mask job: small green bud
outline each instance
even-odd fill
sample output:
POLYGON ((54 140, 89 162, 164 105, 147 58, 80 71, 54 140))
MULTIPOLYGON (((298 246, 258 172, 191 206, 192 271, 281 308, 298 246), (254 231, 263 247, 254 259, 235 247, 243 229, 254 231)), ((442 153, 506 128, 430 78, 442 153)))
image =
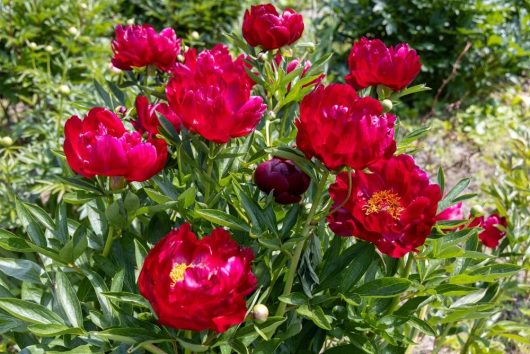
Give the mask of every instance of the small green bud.
POLYGON ((178 54, 177 57, 177 61, 181 63, 184 63, 185 59, 185 58, 182 54, 178 54))
POLYGON ((54 48, 50 45, 48 45, 45 47, 45 51, 49 53, 53 52, 54 48))
POLYGON ((200 36, 198 32, 197 31, 193 31, 191 34, 192 39, 197 40, 201 37, 200 36))
POLYGON ((393 105, 392 101, 388 99, 383 99, 385 100, 381 101, 381 104, 384 110, 384 112, 390 112, 392 110, 393 106, 393 105))
POLYGON ((77 28, 73 26, 69 28, 68 31, 70 34, 75 36, 79 34, 79 32, 77 28))
POLYGON ((0 138, 0 144, 6 147, 13 145, 13 141, 11 137, 7 136, 0 138))
POLYGON ((28 45, 29 48, 33 50, 35 50, 39 47, 38 46, 35 42, 30 42, 28 45))
POLYGON ((71 91, 68 85, 64 84, 63 84, 59 86, 59 92, 64 95, 66 95, 70 94, 71 91))
POLYGON ((265 322, 268 319, 269 313, 268 307, 262 304, 257 304, 253 307, 252 314, 254 319, 259 323, 265 322))
POLYGON ((473 217, 478 217, 486 214, 482 206, 480 205, 475 205, 471 208, 470 212, 473 217))
POLYGON ((129 25, 134 25, 134 20, 132 17, 131 19, 129 19, 125 22, 129 25))

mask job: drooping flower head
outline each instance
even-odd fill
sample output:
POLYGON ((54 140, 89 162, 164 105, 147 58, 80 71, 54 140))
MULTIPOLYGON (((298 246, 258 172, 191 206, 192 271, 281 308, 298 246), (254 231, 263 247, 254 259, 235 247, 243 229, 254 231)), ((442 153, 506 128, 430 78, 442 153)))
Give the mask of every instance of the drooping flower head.
POLYGON ((150 302, 161 323, 174 328, 199 331, 210 329, 219 333, 224 332, 230 327, 244 321, 246 310, 245 296, 251 293, 256 288, 256 278, 252 273, 250 264, 254 257, 251 249, 239 247, 227 231, 220 228, 214 230, 210 235, 198 240, 195 234, 191 232, 189 224, 183 224, 180 228, 172 231, 156 244, 146 257, 138 281, 140 293, 150 302))
POLYGON ((129 181, 145 181, 161 171, 167 161, 167 144, 161 139, 150 138, 144 141, 138 132, 128 132, 118 117, 112 111, 99 107, 91 109, 83 120, 74 115, 65 123, 65 133, 64 150, 68 164, 75 172, 87 178, 97 175, 104 176, 122 176, 129 181))
POLYGON ((327 218, 329 226, 339 236, 353 236, 374 243, 380 251, 392 257, 398 258, 422 245, 429 235, 435 220, 438 203, 442 196, 438 185, 430 183, 427 174, 416 165, 412 157, 405 155, 399 155, 386 160, 381 160, 370 167, 371 172, 355 171, 352 176, 352 188, 348 198, 349 179, 347 173, 343 172, 338 175, 335 183, 331 185, 329 191, 336 207, 346 201, 337 211, 330 213, 327 218))
POLYGON ((478 235, 481 242, 487 247, 492 248, 496 248, 499 244, 500 240, 506 235, 505 231, 500 229, 499 226, 506 228, 507 226, 507 221, 505 217, 502 217, 497 214, 493 214, 486 218, 482 216, 474 218, 468 227, 474 227, 479 226, 484 230, 478 235))
POLYGON ((166 88, 166 93, 170 106, 182 120, 183 124, 187 129, 200 135, 206 139, 218 143, 225 143, 231 138, 242 137, 253 131, 260 120, 266 108, 262 98, 257 96, 251 96, 251 91, 254 83, 245 71, 246 64, 241 56, 234 61, 225 46, 218 44, 213 49, 203 51, 196 55, 195 49, 187 50, 184 64, 177 64, 173 77, 166 88))
POLYGON ((177 115, 166 103, 162 102, 152 105, 149 102, 148 98, 144 96, 137 96, 135 103, 137 114, 137 118, 133 125, 138 132, 143 133, 147 132, 154 135, 159 133, 158 129, 160 125, 157 115, 158 112, 171 123, 177 132, 179 132, 181 128, 181 123, 180 119, 177 115))
POLYGON ((177 56, 180 51, 181 39, 177 38, 173 29, 169 28, 165 28, 159 33, 149 25, 145 24, 143 25, 130 25, 124 26, 118 25, 115 30, 115 40, 112 41, 112 48, 114 55, 112 59, 112 63, 114 67, 124 70, 130 70, 134 67, 141 67, 153 65, 164 71, 168 71, 174 66, 177 56))
POLYGON ((348 61, 350 73, 346 77, 346 81, 352 85, 357 89, 362 89, 374 85, 384 85, 395 91, 399 91, 410 84, 420 72, 421 66, 420 59, 415 50, 411 49, 405 42, 394 47, 388 47, 379 39, 370 40, 366 38, 360 38, 362 39, 354 43, 349 56, 348 61))
POLYGON ((298 129, 296 140, 297 147, 309 158, 316 157, 322 161, 329 169, 337 169, 344 165, 356 169, 362 169, 382 158, 389 158, 395 151, 394 128, 395 116, 384 112, 380 102, 370 97, 359 98, 351 86, 344 84, 332 84, 326 87, 320 85, 311 93, 304 97, 300 106, 300 118, 295 123, 298 129))
POLYGON ((300 38, 304 29, 304 24, 302 16, 293 10, 287 7, 281 16, 272 4, 252 5, 250 10, 245 11, 242 30, 243 36, 249 45, 253 47, 260 46, 267 50, 277 49, 284 46, 292 44, 300 38))
POLYGON ((281 204, 290 204, 300 202, 302 194, 308 189, 310 182, 309 176, 299 169, 292 161, 275 157, 260 164, 259 164, 254 174, 254 180, 259 189, 267 194, 273 191, 275 201, 281 204))

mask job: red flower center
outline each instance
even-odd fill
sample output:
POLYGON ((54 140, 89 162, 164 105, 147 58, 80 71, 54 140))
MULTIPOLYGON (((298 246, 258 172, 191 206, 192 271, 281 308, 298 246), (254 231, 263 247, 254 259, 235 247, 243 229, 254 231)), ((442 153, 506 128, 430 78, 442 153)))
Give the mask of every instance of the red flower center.
POLYGON ((401 205, 401 199, 398 194, 393 192, 390 190, 383 190, 374 193, 363 207, 366 215, 374 213, 383 212, 387 212, 393 219, 398 219, 403 209, 401 205))
POLYGON ((173 288, 176 284, 176 283, 181 281, 184 280, 185 275, 185 271, 189 268, 191 268, 194 266, 181 263, 175 263, 169 275, 172 281, 171 285, 173 288))

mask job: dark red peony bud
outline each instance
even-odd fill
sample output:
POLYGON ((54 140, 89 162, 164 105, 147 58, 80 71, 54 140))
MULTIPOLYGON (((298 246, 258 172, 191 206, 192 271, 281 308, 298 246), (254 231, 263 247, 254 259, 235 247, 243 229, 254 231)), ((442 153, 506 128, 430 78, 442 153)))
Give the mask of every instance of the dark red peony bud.
POLYGON ((199 331, 210 329, 219 333, 224 332, 230 327, 244 321, 247 310, 245 296, 251 293, 256 287, 256 279, 251 270, 251 262, 255 256, 250 248, 242 248, 233 240, 228 232, 220 228, 213 230, 211 235, 198 239, 190 229, 190 224, 184 224, 178 229, 173 230, 155 245, 145 259, 138 281, 140 293, 149 301, 162 324, 179 329, 185 329, 199 331))
POLYGON ((124 27, 119 24, 115 30, 115 40, 112 41, 112 48, 114 55, 112 59, 112 63, 114 67, 124 70, 130 70, 134 67, 143 67, 149 65, 153 65, 164 71, 168 71, 174 66, 177 56, 180 51, 181 39, 177 38, 173 29, 167 27, 158 33, 149 25, 129 25, 124 27))
POLYGON ((250 10, 245 11, 242 30, 243 36, 249 45, 253 47, 260 46, 267 50, 277 49, 286 45, 290 45, 300 38, 304 29, 304 25, 302 16, 290 8, 285 9, 282 15, 279 15, 275 7, 271 4, 251 6, 250 10))
POLYGON ((421 67, 420 59, 415 50, 411 49, 405 42, 394 47, 387 47, 382 41, 377 39, 371 40, 363 38, 354 43, 348 59, 350 74, 346 76, 346 81, 352 85, 357 89, 362 89, 374 85, 384 85, 395 91, 399 91, 406 87, 413 81, 420 71, 421 67))
POLYGON ((506 234, 506 232, 500 229, 498 226, 507 227, 507 221, 505 217, 502 217, 496 214, 493 214, 486 218, 483 216, 477 217, 470 223, 469 227, 473 227, 480 226, 484 230, 479 234, 479 238, 483 244, 487 247, 492 248, 496 248, 501 240, 506 234))
POLYGON ((398 258, 422 245, 430 233, 431 229, 435 222, 438 203, 441 198, 441 192, 438 185, 430 183, 427 174, 416 165, 412 157, 405 155, 399 155, 386 160, 382 160, 369 167, 372 172, 356 171, 352 177, 351 192, 348 197, 349 183, 347 172, 338 174, 335 184, 331 185, 329 191, 335 205, 343 205, 340 209, 330 214, 327 218, 330 228, 339 236, 354 236, 375 244, 380 251, 392 257, 398 258))
POLYGON ((97 175, 110 177, 115 176, 121 176, 130 181, 145 181, 161 171, 167 161, 167 145, 163 140, 154 138, 143 140, 141 135, 137 132, 128 132, 119 118, 112 111, 99 107, 90 110, 83 120, 76 116, 72 116, 65 124, 65 132, 64 151, 69 166, 77 173, 89 178, 97 175))
POLYGON ((275 157, 270 160, 261 163, 257 168, 254 175, 254 180, 259 189, 267 194, 273 191, 274 199, 281 204, 290 204, 300 202, 302 194, 308 189, 310 182, 310 178, 295 165, 292 161, 275 157))

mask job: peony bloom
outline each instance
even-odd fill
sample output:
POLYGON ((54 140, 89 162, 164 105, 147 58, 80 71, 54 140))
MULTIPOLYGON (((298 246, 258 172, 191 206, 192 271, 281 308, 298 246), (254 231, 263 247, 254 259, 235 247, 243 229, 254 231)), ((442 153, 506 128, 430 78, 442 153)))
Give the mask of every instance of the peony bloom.
POLYGON ((374 85, 384 85, 395 91, 399 91, 410 84, 418 74, 421 68, 420 59, 415 50, 411 49, 405 42, 394 47, 386 47, 382 41, 377 39, 371 40, 364 38, 354 43, 348 58, 348 62, 350 74, 346 76, 345 80, 357 89, 362 89, 374 85))
POLYGON ((395 117, 390 114, 384 114, 380 102, 370 97, 359 98, 351 86, 343 84, 333 84, 326 87, 320 85, 311 93, 304 97, 300 106, 300 118, 295 123, 298 129, 296 140, 297 147, 309 158, 316 156, 330 169, 337 169, 343 166, 348 166, 355 169, 362 169, 381 159, 391 157, 396 150, 396 144, 394 138, 394 127, 395 117))
POLYGON ((161 114, 164 117, 171 123, 177 132, 179 132, 181 128, 181 123, 180 119, 172 109, 167 104, 162 102, 153 105, 149 104, 147 97, 143 96, 137 96, 135 104, 137 113, 137 118, 133 125, 138 132, 143 133, 147 132, 155 135, 159 133, 158 128, 160 125, 157 115, 157 113, 161 114))
POLYGON ((112 63, 114 67, 124 70, 130 70, 134 67, 141 67, 153 65, 164 71, 168 71, 174 66, 177 56, 180 51, 181 39, 178 39, 173 29, 169 28, 163 29, 159 34, 149 25, 128 25, 124 27, 120 25, 116 26, 115 33, 116 39, 112 41, 112 48, 114 55, 112 59, 112 63))
POLYGON ((473 227, 480 226, 484 230, 479 234, 479 238, 483 244, 487 247, 491 248, 495 248, 498 246, 499 242, 507 233, 498 228, 498 224, 499 225, 505 228, 507 227, 507 221, 505 217, 502 217, 496 214, 493 214, 486 218, 484 216, 476 217, 469 225, 469 227, 473 227))
POLYGON ((370 167, 371 173, 360 171, 355 171, 352 176, 352 189, 348 198, 348 175, 345 171, 338 175, 335 183, 330 186, 329 192, 335 206, 339 206, 347 199, 345 203, 336 211, 329 214, 327 220, 330 227, 338 236, 353 236, 374 243, 381 252, 396 258, 400 257, 422 245, 428 236, 435 221, 438 203, 441 199, 441 193, 438 185, 430 183, 427 174, 416 165, 412 157, 405 155, 399 155, 386 160, 381 160, 370 167))
POLYGON ((166 93, 170 106, 182 120, 184 126, 189 130, 199 134, 206 139, 218 143, 225 143, 231 138, 242 137, 253 131, 259 122, 267 106, 263 102, 263 98, 256 96, 251 96, 251 90, 254 84, 244 69, 246 65, 241 55, 234 61, 225 46, 218 44, 213 49, 203 51, 197 55, 194 49, 185 52, 185 64, 177 64, 172 78, 166 88, 166 93))
POLYGON ((78 116, 73 116, 65 123, 65 133, 64 150, 68 164, 77 173, 87 178, 97 175, 104 176, 122 176, 129 181, 145 181, 161 171, 167 161, 167 145, 162 139, 150 139, 143 141, 141 135, 137 132, 128 132, 119 118, 112 111, 99 107, 91 109, 82 121, 78 116))
POLYGON ((256 279, 251 270, 251 262, 254 256, 250 248, 240 248, 227 231, 217 227, 210 235, 198 240, 195 234, 191 232, 189 224, 183 224, 179 229, 173 230, 155 245, 145 259, 138 281, 140 293, 150 302, 161 324, 175 328, 199 331, 211 329, 219 333, 224 332, 230 327, 244 321, 246 310, 245 296, 251 293, 256 287, 256 279))
MULTIPOLYGON (((303 65, 302 71, 299 78, 303 78, 311 68, 313 64, 308 60, 304 60, 301 64, 300 59, 297 58, 287 62, 286 70, 285 70, 287 74, 295 70, 301 65, 303 65)), ((322 74, 314 80, 302 86, 305 87, 312 85, 317 85, 325 78, 325 74, 322 74)), ((277 54, 274 58, 276 65, 280 66, 283 58, 281 54, 277 54)), ((288 84, 287 91, 291 90, 291 83, 288 84)))
POLYGON ((310 182, 309 176, 300 170, 292 161, 275 157, 270 160, 261 163, 257 168, 254 174, 254 180, 259 189, 267 194, 272 191, 276 202, 283 204, 290 204, 300 202, 302 194, 308 189, 310 182))
POLYGON ((464 220, 463 210, 462 209, 463 204, 464 203, 460 202, 445 209, 436 216, 436 220, 438 221, 453 220, 464 220))
POLYGON ((243 36, 249 45, 253 47, 260 46, 267 50, 277 49, 286 45, 290 45, 300 38, 304 29, 304 25, 302 16, 290 8, 285 9, 282 15, 279 15, 275 7, 271 4, 257 5, 251 6, 251 9, 245 11, 242 30, 243 36))

